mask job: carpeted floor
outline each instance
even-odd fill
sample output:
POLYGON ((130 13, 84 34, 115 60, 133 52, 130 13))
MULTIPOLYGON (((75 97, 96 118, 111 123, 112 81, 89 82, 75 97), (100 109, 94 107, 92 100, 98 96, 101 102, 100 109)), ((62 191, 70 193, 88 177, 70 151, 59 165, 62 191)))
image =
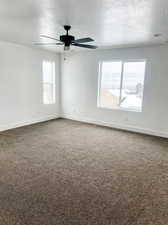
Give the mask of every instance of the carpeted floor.
POLYGON ((59 119, 59 120, 52 121, 16 129, 0 133, 0 225, 168 225, 168 140, 160 138, 153 137, 101 127, 68 120, 59 119))

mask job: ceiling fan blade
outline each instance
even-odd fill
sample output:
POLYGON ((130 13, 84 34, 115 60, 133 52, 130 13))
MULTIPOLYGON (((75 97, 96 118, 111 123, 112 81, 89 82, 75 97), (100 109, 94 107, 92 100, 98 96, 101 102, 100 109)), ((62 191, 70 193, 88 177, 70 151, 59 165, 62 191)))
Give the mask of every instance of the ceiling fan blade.
POLYGON ((45 38, 51 39, 54 40, 61 42, 60 40, 52 37, 50 37, 46 35, 40 35, 40 37, 45 38))
POLYGON ((80 44, 76 43, 72 43, 73 46, 82 47, 84 48, 95 49, 99 47, 92 45, 80 44))
POLYGON ((91 38, 89 37, 85 38, 78 39, 73 41, 73 43, 83 43, 95 41, 91 38))
POLYGON ((63 43, 32 43, 35 45, 63 45, 63 43))

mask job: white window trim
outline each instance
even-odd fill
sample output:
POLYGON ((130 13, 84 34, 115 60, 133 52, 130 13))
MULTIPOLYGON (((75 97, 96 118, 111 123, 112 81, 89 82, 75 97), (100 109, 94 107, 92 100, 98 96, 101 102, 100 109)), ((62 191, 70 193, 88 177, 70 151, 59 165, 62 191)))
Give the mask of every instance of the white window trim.
MULTIPOLYGON (((53 81, 51 82, 44 82, 44 80, 42 80, 43 89, 43 93, 44 91, 44 86, 45 84, 50 85, 51 85, 52 89, 52 102, 48 103, 44 102, 44 98, 43 96, 43 103, 45 105, 54 105, 56 102, 56 92, 55 87, 56 89, 56 82, 55 84, 56 80, 55 66, 55 62, 54 61, 44 60, 43 59, 43 64, 44 62, 48 63, 52 63, 52 77, 53 81)), ((44 65, 42 65, 42 71, 44 74, 43 67, 44 65)), ((43 95, 44 96, 44 92, 43 94, 43 95)))
POLYGON ((97 108, 109 110, 119 111, 123 111, 132 112, 141 113, 143 110, 144 94, 144 90, 143 88, 142 105, 141 110, 131 108, 117 107, 107 107, 101 106, 100 101, 101 91, 102 75, 102 64, 105 62, 121 62, 122 64, 121 78, 120 85, 120 91, 123 84, 123 73, 124 65, 125 63, 134 62, 145 62, 144 80, 144 82, 145 84, 146 72, 147 59, 141 59, 137 58, 139 59, 132 59, 134 60, 128 59, 124 60, 124 59, 105 60, 101 60, 97 63, 99 63, 98 85, 97 102, 97 108))

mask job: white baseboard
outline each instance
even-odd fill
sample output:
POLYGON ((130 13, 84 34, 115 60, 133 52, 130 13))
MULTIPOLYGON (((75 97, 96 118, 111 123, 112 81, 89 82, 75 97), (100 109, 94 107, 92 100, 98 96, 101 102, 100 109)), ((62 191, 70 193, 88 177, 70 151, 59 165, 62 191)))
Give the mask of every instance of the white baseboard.
POLYGON ((67 114, 62 114, 61 116, 59 115, 55 115, 44 117, 34 119, 27 121, 23 121, 18 123, 8 124, 4 126, 0 126, 0 132, 12 129, 29 125, 47 121, 54 119, 63 118, 78 121, 82 122, 87 123, 104 126, 113 128, 118 129, 125 130, 133 132, 139 133, 156 136, 161 137, 168 138, 168 133, 161 132, 153 130, 141 128, 130 126, 124 126, 116 124, 92 119, 88 118, 81 117, 67 114))
POLYGON ((104 126, 113 128, 123 130, 139 133, 144 134, 155 136, 161 137, 168 138, 168 133, 161 132, 153 130, 141 128, 130 126, 124 126, 112 123, 104 122, 105 121, 100 121, 88 118, 87 118, 76 116, 71 115, 67 114, 64 114, 60 117, 62 118, 78 121, 92 124, 104 126))
POLYGON ((2 126, 0 126, 0 132, 7 130, 13 129, 16 128, 25 126, 38 123, 47 121, 60 118, 60 116, 58 115, 53 115, 51 116, 43 117, 30 120, 26 121, 24 121, 16 123, 9 124, 2 126))

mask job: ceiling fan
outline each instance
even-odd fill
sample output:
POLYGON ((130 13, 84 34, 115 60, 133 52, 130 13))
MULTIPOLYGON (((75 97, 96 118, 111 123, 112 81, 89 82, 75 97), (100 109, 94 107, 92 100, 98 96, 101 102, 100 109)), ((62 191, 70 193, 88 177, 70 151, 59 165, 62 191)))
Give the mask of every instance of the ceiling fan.
POLYGON ((39 37, 51 39, 52 40, 57 41, 59 42, 51 43, 33 43, 36 45, 62 45, 64 46, 64 50, 70 50, 70 46, 72 45, 73 46, 85 48, 91 49, 95 49, 98 47, 93 45, 83 44, 84 43, 91 42, 95 41, 91 38, 89 37, 85 38, 77 39, 74 38, 76 37, 69 35, 69 31, 71 28, 71 26, 69 25, 65 25, 64 28, 66 32, 66 34, 65 35, 61 35, 60 38, 61 39, 57 39, 46 35, 42 35, 39 37))

